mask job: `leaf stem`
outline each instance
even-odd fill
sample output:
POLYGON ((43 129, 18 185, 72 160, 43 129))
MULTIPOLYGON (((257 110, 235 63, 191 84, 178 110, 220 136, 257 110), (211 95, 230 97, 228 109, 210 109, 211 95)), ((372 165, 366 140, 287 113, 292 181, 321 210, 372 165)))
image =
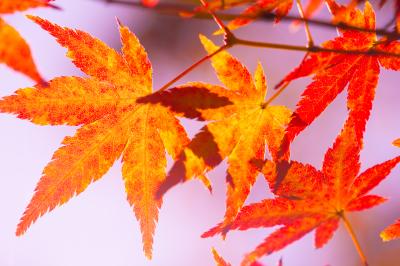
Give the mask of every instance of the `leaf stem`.
MULTIPOLYGON (((162 87, 160 88, 158 92, 161 92, 165 90, 170 86, 190 72, 199 65, 213 56, 233 45, 237 42, 235 37, 231 32, 217 16, 210 10, 207 11, 212 15, 212 16, 214 20, 217 24, 219 28, 223 30, 225 39, 224 45, 218 48, 217 50, 210 54, 202 58, 189 67, 169 82, 162 87)), ((201 4, 206 8, 207 8, 207 4, 205 0, 200 0, 201 4)))
POLYGON ((368 266, 367 260, 362 250, 359 242, 351 225, 349 221, 345 215, 343 211, 340 215, 350 236, 351 236, 353 242, 356 248, 361 260, 363 264, 363 265, 368 266))
MULTIPOLYGON (((198 66, 208 59, 222 51, 235 45, 243 45, 253 47, 267 48, 276 49, 298 51, 310 52, 314 53, 319 52, 330 52, 343 54, 380 55, 400 57, 400 54, 390 53, 380 51, 373 48, 367 51, 353 50, 330 49, 314 45, 310 30, 308 26, 308 20, 305 19, 300 0, 297 0, 302 20, 306 26, 306 31, 308 42, 308 46, 302 46, 283 44, 245 40, 236 37, 225 25, 216 13, 209 9, 206 11, 215 21, 219 27, 224 33, 224 45, 212 53, 202 58, 190 66, 170 81, 161 87, 157 92, 161 92, 167 89, 173 84, 189 73, 198 66)), ((267 105, 279 95, 289 84, 284 84, 286 85, 276 92, 263 106, 267 105)), ((129 2, 114 0, 105 0, 109 3, 121 3, 139 6, 139 4, 135 2, 129 2)), ((207 4, 205 0, 200 0, 201 4, 207 9, 207 4)), ((169 5, 167 8, 171 8, 169 5)))
MULTIPOLYGON (((309 24, 307 20, 304 20, 305 31, 306 33, 308 43, 308 47, 313 47, 314 45, 314 43, 310 29, 309 24)), ((298 9, 301 17, 303 19, 305 19, 304 12, 301 2, 301 0, 296 0, 298 9)))
POLYGON ((290 83, 291 82, 288 82, 278 90, 267 100, 263 103, 261 107, 264 108, 266 107, 273 101, 278 97, 279 97, 282 92, 287 88, 290 83))
POLYGON ((226 44, 225 44, 211 54, 205 56, 193 64, 183 71, 170 81, 161 87, 158 91, 159 92, 161 92, 167 89, 172 85, 190 72, 198 66, 213 56, 224 50, 230 46, 226 44))
POLYGON ((226 35, 232 34, 231 33, 230 31, 222 21, 211 9, 207 9, 207 4, 208 3, 204 0, 200 0, 200 1, 203 6, 213 18, 216 23, 219 27, 224 33, 226 35))
POLYGON ((341 54, 362 55, 376 55, 389 56, 400 57, 400 54, 392 53, 385 52, 377 50, 373 48, 369 50, 365 51, 355 50, 351 50, 331 49, 313 45, 314 46, 299 46, 295 45, 281 44, 265 42, 251 41, 238 38, 219 20, 217 16, 213 13, 213 17, 215 18, 218 25, 224 30, 225 34, 224 33, 225 44, 218 49, 212 53, 202 58, 193 64, 159 89, 159 93, 169 88, 174 83, 179 80, 190 72, 198 66, 213 56, 224 50, 229 48, 235 45, 242 45, 246 46, 255 47, 275 49, 297 51, 301 51, 313 53, 322 52, 328 52, 341 54))

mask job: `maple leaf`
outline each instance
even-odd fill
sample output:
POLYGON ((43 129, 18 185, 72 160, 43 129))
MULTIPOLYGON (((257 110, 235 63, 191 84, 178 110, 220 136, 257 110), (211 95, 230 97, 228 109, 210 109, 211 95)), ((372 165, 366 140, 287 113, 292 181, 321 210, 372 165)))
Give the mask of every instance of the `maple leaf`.
POLYGON ((309 18, 320 9, 322 5, 325 1, 323 0, 309 0, 304 9, 304 18, 309 18))
POLYGON ((14 95, 4 97, 0 102, 0 111, 17 114, 19 118, 28 119, 39 125, 64 125, 81 126, 73 137, 66 137, 63 142, 63 146, 54 153, 52 160, 45 168, 34 195, 23 215, 17 229, 16 235, 22 235, 36 219, 59 205, 66 203, 69 199, 85 190, 90 184, 103 176, 118 158, 122 157, 122 174, 125 184, 127 199, 140 223, 145 254, 150 259, 152 255, 153 234, 162 200, 154 198, 156 189, 165 178, 166 159, 165 150, 175 159, 189 140, 183 128, 172 112, 162 105, 137 103, 135 99, 152 93, 152 68, 145 51, 134 34, 126 26, 120 25, 120 32, 122 45, 122 55, 118 53, 99 40, 82 31, 64 28, 38 17, 28 17, 56 38, 59 44, 68 49, 68 55, 76 66, 89 76, 85 78, 75 77, 57 77, 48 84, 17 90, 14 95))
MULTIPOLYGON (((348 115, 355 118, 356 131, 359 136, 365 129, 365 125, 370 114, 380 71, 380 65, 387 69, 400 70, 400 58, 387 55, 379 55, 367 52, 373 49, 384 52, 400 54, 400 41, 377 40, 376 33, 340 29, 341 36, 326 42, 322 46, 329 49, 344 50, 356 50, 367 54, 343 54, 324 52, 309 54, 296 69, 285 77, 279 86, 301 77, 313 75, 313 82, 309 84, 303 93, 287 129, 282 147, 282 154, 288 152, 290 144, 296 136, 314 121, 348 84, 347 108, 351 111, 348 115)), ((329 0, 330 9, 335 16, 335 22, 344 22, 350 25, 375 31, 375 14, 371 5, 366 1, 364 13, 355 8, 351 9, 339 5, 329 0)))
POLYGON ((6 14, 13 13, 17 11, 24 11, 30 9, 30 8, 45 7, 60 8, 55 5, 51 4, 54 0, 20 0, 16 1, 12 0, 2 0, 0 3, 0 14, 6 14))
MULTIPOLYGON (((295 161, 291 161, 285 178, 274 192, 278 198, 268 199, 243 207, 233 222, 228 225, 222 223, 203 234, 203 238, 212 236, 218 233, 225 234, 230 230, 246 230, 251 228, 268 227, 279 225, 284 225, 267 237, 263 243, 256 247, 256 249, 245 256, 242 265, 249 265, 261 256, 270 254, 283 248, 289 244, 299 239, 312 230, 316 229, 315 240, 315 246, 320 249, 331 239, 339 224, 340 218, 347 222, 344 214, 348 212, 361 211, 378 205, 387 200, 379 196, 367 194, 383 180, 400 161, 400 156, 374 166, 359 174, 360 166, 359 157, 361 146, 356 131, 354 121, 349 120, 330 149, 326 152, 321 172, 312 166, 295 161)), ((271 188, 276 184, 276 164, 268 160, 263 167, 262 171, 271 188)))
MULTIPOLYGON (((290 110, 284 106, 272 106, 265 103, 266 88, 266 81, 261 64, 258 65, 253 78, 249 71, 235 58, 226 51, 222 51, 211 58, 212 64, 220 80, 227 88, 203 83, 192 83, 172 89, 166 93, 166 97, 160 96, 159 100, 179 114, 186 117, 213 121, 202 128, 183 151, 168 173, 167 179, 160 188, 159 192, 160 196, 179 182, 195 177, 199 178, 208 184, 204 174, 217 166, 220 162, 226 158, 228 163, 227 176, 227 207, 225 218, 227 222, 234 218, 246 199, 258 173, 256 168, 249 162, 254 159, 264 159, 265 148, 266 144, 272 157, 276 158, 283 135, 291 114, 290 110), (220 96, 214 105, 212 95, 220 96), (209 96, 205 98, 198 97, 207 91, 209 96), (223 104, 223 99, 228 99, 229 104, 223 104), (203 106, 198 105, 197 101, 201 101, 203 106), (210 106, 214 108, 206 108, 210 106)), ((219 48, 205 37, 200 35, 202 42, 209 55, 219 48)))
POLYGON ((399 147, 400 147, 400 138, 398 140, 397 138, 394 142, 393 140, 393 145, 399 147))
MULTIPOLYGON (((16 30, 1 18, 0 19, 0 39, 2 40, 0 44, 0 63, 4 63, 11 68, 26 75, 38 83, 44 82, 43 80, 38 72, 32 57, 30 47, 16 30)), ((24 11, 31 8, 42 7, 57 7, 49 3, 53 0, 22 0, 18 1, 12 0, 2 0, 0 3, 0 15, 9 14, 18 11, 24 11)))
MULTIPOLYGON (((208 1, 206 7, 201 6, 195 9, 198 13, 199 11, 204 12, 208 10, 214 11, 231 9, 239 6, 248 5, 248 7, 236 18, 231 21, 227 26, 231 31, 247 25, 256 20, 261 16, 266 14, 269 15, 275 15, 275 23, 279 23, 281 19, 287 15, 293 5, 293 0, 258 0, 254 1, 252 0, 248 1, 238 0, 227 0, 223 1, 217 0, 208 1)), ((319 10, 324 2, 323 0, 310 0, 307 4, 304 10, 304 18, 309 19, 313 14, 319 10)), ((217 34, 223 34, 224 30, 219 30, 214 33, 217 34)), ((183 16, 190 18, 191 14, 183 13, 183 16)), ((299 22, 295 23, 299 25, 299 22)))
MULTIPOLYGON (((292 7, 293 5, 293 0, 258 0, 251 5, 243 11, 244 12, 239 15, 243 17, 237 18, 230 22, 227 26, 230 30, 234 30, 249 24, 256 19, 256 18, 264 13, 273 13, 276 15, 275 22, 278 23, 282 17, 286 16, 292 7)), ((224 33, 221 30, 217 33, 224 33)))
POLYGON ((380 233, 380 236, 384 242, 389 241, 400 238, 400 220, 397 220, 397 222, 391 225, 386 228, 380 233))
POLYGON ((397 222, 391 225, 386 228, 380 233, 380 237, 381 237, 383 241, 388 241, 400 238, 400 220, 397 220, 397 222))
MULTIPOLYGON (((217 266, 231 266, 231 264, 225 261, 218 253, 213 247, 212 250, 213 255, 216 265, 217 266)), ((262 266, 264 265, 256 261, 249 265, 250 266, 262 266)), ((278 266, 283 266, 283 262, 281 258, 278 263, 278 266)))
POLYGON ((159 0, 143 0, 141 1, 144 6, 150 8, 155 7, 159 2, 159 0))
MULTIPOLYGON (((240 15, 240 16, 232 20, 227 26, 229 30, 234 30, 249 24, 255 20, 264 13, 271 13, 275 14, 275 22, 278 23, 282 17, 286 16, 290 10, 293 5, 293 0, 243 0, 227 0, 223 1, 217 0, 207 1, 206 6, 201 6, 196 8, 194 12, 205 12, 209 10, 212 11, 225 10, 235 8, 239 6, 243 6, 248 5, 248 6, 240 15)), ((181 14, 185 17, 190 17, 194 14, 188 14, 186 11, 181 14)), ((219 30, 214 33, 217 34, 222 34, 225 32, 223 30, 219 30)))
MULTIPOLYGON (((388 241, 400 238, 400 219, 393 224, 389 226, 382 231, 380 235, 383 241, 388 241)), ((400 139, 398 139, 393 142, 393 145, 400 147, 400 139)))
POLYGON ((212 250, 213 255, 216 265, 217 266, 231 266, 231 264, 226 262, 218 253, 213 247, 212 250))

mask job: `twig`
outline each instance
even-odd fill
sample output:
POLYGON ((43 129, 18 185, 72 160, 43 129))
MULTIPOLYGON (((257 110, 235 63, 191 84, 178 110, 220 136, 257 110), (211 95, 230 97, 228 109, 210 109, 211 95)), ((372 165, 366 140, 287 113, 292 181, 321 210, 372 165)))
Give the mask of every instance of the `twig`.
POLYGON ((265 108, 266 107, 273 101, 287 88, 290 83, 291 82, 288 82, 278 90, 267 100, 261 105, 261 108, 265 108))
MULTIPOLYGON (((158 92, 161 92, 167 89, 173 84, 189 73, 198 66, 216 54, 235 45, 242 45, 254 47, 277 49, 309 52, 307 53, 326 52, 357 55, 376 55, 400 57, 400 54, 390 53, 377 50, 374 48, 366 51, 354 50, 349 50, 331 49, 313 45, 315 44, 304 46, 282 44, 263 42, 251 41, 238 38, 228 29, 217 14, 210 10, 207 10, 208 14, 207 15, 214 19, 217 24, 223 31, 225 44, 214 52, 202 58, 193 64, 159 89, 158 92)), ((140 3, 134 2, 129 2, 118 0, 103 0, 109 3, 120 3, 143 7, 140 3)), ((176 13, 176 5, 165 5, 163 6, 159 5, 154 8, 160 10, 173 9, 176 13)), ((273 96, 274 100, 289 84, 285 84, 285 86, 278 91, 276 96, 273 96)), ((200 0, 203 6, 206 8, 206 3, 204 0, 200 0)), ((304 22, 309 22, 309 20, 303 19, 296 18, 297 20, 301 20, 304 22)), ((312 41, 311 34, 308 32, 309 40, 312 41)))
MULTIPOLYGON (((310 29, 308 21, 304 21, 305 30, 307 38, 308 43, 308 47, 313 47, 314 45, 314 43, 310 29)), ((303 6, 302 8, 301 0, 296 0, 298 9, 301 17, 303 19, 305 18, 304 13, 303 6)))
MULTIPOLYGON (((179 16, 183 13, 190 15, 194 18, 201 19, 212 19, 212 17, 207 11, 196 11, 193 9, 197 6, 189 5, 177 4, 161 3, 152 8, 145 7, 139 2, 129 2, 121 0, 97 0, 102 2, 120 4, 146 9, 150 9, 167 15, 179 16)), ((386 28, 371 29, 363 28, 350 25, 340 22, 336 23, 328 21, 310 18, 304 18, 293 15, 287 15, 279 18, 282 21, 295 21, 306 22, 310 25, 313 25, 331 28, 335 29, 338 28, 376 34, 380 36, 385 36, 393 40, 396 39, 400 39, 400 34, 394 30, 389 32, 386 28)), ((217 11, 216 15, 222 20, 231 20, 239 18, 259 19, 263 21, 271 21, 275 20, 277 16, 271 12, 264 12, 260 14, 254 15, 233 14, 219 13, 217 11)))
MULTIPOLYGON (((182 72, 172 80, 159 89, 159 93, 165 90, 174 83, 183 77, 190 72, 199 65, 213 56, 226 49, 233 45, 234 42, 231 42, 236 39, 232 33, 216 15, 210 10, 208 10, 208 11, 215 21, 220 28, 224 33, 225 38, 225 42, 223 46, 219 47, 217 50, 210 54, 209 54, 198 61, 182 72)), ((200 0, 201 4, 206 8, 207 8, 207 4, 204 0, 200 0)))
POLYGON ((206 8, 208 13, 210 14, 218 26, 224 33, 226 35, 232 34, 231 33, 231 32, 228 28, 222 21, 211 9, 207 9, 207 4, 205 0, 200 0, 200 1, 204 8, 206 8))
POLYGON ((313 53, 322 52, 326 52, 342 54, 361 55, 374 55, 387 56, 400 57, 400 54, 386 52, 375 49, 370 49, 365 51, 357 50, 349 50, 333 49, 316 46, 310 47, 293 45, 264 42, 251 41, 237 38, 235 38, 236 42, 235 44, 255 47, 266 48, 286 50, 297 51, 301 51, 313 53))
POLYGON ((227 47, 228 49, 228 45, 225 44, 218 49, 212 53, 202 58, 193 64, 178 75, 170 81, 161 87, 157 92, 161 92, 167 89, 176 82, 189 73, 198 66, 213 56, 226 49, 227 47))

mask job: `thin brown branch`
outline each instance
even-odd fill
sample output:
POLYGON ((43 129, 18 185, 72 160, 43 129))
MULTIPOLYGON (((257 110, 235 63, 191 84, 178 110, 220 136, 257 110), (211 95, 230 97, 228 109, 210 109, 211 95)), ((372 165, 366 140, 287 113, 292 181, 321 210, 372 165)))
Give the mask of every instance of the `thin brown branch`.
MULTIPOLYGON (((219 47, 217 50, 210 54, 209 54, 198 61, 182 72, 172 80, 166 84, 162 87, 161 87, 159 91, 161 92, 165 90, 174 83, 186 75, 202 63, 220 52, 232 46, 236 40, 235 36, 233 34, 217 16, 210 10, 208 10, 208 11, 222 31, 223 30, 225 38, 225 42, 223 46, 219 47)), ((207 7, 207 2, 206 4, 205 0, 200 0, 200 1, 205 8, 207 7)))
MULTIPOLYGON (((198 11, 194 10, 197 6, 171 3, 161 3, 152 8, 145 7, 139 2, 130 2, 122 0, 97 0, 102 2, 109 3, 120 4, 145 9, 149 9, 168 15, 179 16, 183 13, 192 16, 192 18, 201 19, 213 19, 211 15, 206 11, 198 11)), ((290 21, 288 22, 297 21, 302 22, 317 26, 326 27, 334 29, 338 28, 343 29, 377 34, 379 36, 385 36, 392 40, 396 39, 400 39, 400 34, 395 30, 390 31, 386 28, 370 29, 353 26, 340 22, 336 23, 329 21, 322 20, 311 18, 304 18, 294 15, 287 15, 283 17, 278 17, 282 21, 290 21)), ((222 20, 231 20, 239 18, 259 19, 263 21, 273 21, 277 18, 275 14, 271 12, 263 12, 263 13, 256 15, 229 14, 225 13, 215 13, 222 20)))
MULTIPOLYGON (((296 51, 301 51, 310 53, 323 52, 358 55, 372 55, 389 56, 400 57, 400 54, 390 53, 378 50, 372 48, 366 51, 354 50, 349 50, 331 49, 313 45, 303 46, 263 42, 251 41, 238 38, 226 27, 220 18, 221 14, 217 14, 207 9, 207 17, 215 20, 218 25, 224 32, 225 44, 213 53, 206 56, 197 61, 159 89, 159 92, 166 90, 173 84, 189 73, 201 64, 216 54, 235 45, 243 45, 253 47, 287 50, 296 51)), ((174 4, 160 4, 154 8, 159 11, 168 11, 172 10, 175 12, 182 12, 182 6, 174 4)), ((135 2, 129 2, 118 0, 102 0, 111 3, 116 3, 136 6, 146 8, 139 3, 135 2)), ((272 101, 286 88, 287 84, 274 95, 272 101)), ((296 20, 307 22, 310 21, 305 19, 296 17, 296 20)), ((203 1, 203 5, 207 4, 203 1)), ((271 101, 267 101, 268 104, 271 101)))
POLYGON ((302 51, 312 53, 323 52, 327 52, 341 54, 360 55, 391 56, 396 57, 400 57, 400 54, 386 52, 375 49, 370 49, 365 51, 357 50, 350 50, 334 49, 326 48, 319 46, 313 46, 311 47, 294 45, 284 44, 271 43, 267 42, 260 42, 247 40, 236 38, 234 45, 242 45, 254 47, 267 48, 285 50, 298 51, 302 51))
MULTIPOLYGON (((212 17, 221 30, 223 31, 225 35, 230 34, 230 31, 222 21, 212 10, 208 9, 207 11, 212 17)), ((207 9, 207 2, 204 0, 200 0, 200 1, 203 6, 203 7, 207 9)))
MULTIPOLYGON (((216 13, 209 9, 208 12, 212 17, 220 29, 223 33, 224 37, 224 44, 227 45, 227 48, 237 44, 237 39, 235 35, 232 32, 224 23, 219 17, 216 13)), ((200 1, 206 9, 206 4, 207 4, 204 0, 200 0, 200 1)))
POLYGON ((120 0, 99 0, 97 1, 102 2, 110 4, 116 4, 135 7, 136 8, 140 8, 145 9, 154 10, 162 12, 164 11, 168 12, 171 11, 175 13, 175 15, 179 13, 177 12, 193 11, 193 5, 178 4, 172 3, 160 3, 155 6, 150 8, 150 7, 145 6, 140 2, 135 1, 135 2, 120 0))
MULTIPOLYGON (((306 35, 308 43, 309 48, 310 47, 314 46, 314 43, 310 29, 308 21, 305 21, 304 24, 306 35)), ((305 17, 303 8, 301 2, 301 0, 296 0, 297 5, 301 18, 304 19, 305 17)))
POLYGON ((278 98, 283 91, 289 86, 290 82, 288 82, 278 90, 267 100, 263 103, 261 107, 264 108, 266 107, 277 98, 278 98))

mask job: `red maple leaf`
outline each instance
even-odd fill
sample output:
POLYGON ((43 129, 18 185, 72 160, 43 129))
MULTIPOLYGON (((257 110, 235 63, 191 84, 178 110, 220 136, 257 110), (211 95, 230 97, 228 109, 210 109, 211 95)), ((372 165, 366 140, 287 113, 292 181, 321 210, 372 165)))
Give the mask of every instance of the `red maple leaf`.
MULTIPOLYGON (((315 246, 319 248, 326 244, 332 237, 338 226, 341 219, 349 226, 348 220, 345 215, 347 212, 360 211, 382 204, 386 199, 376 195, 367 194, 383 180, 400 161, 400 156, 374 166, 359 174, 360 166, 359 156, 361 148, 361 142, 357 135, 354 121, 348 120, 344 128, 334 143, 333 147, 326 152, 323 164, 322 170, 317 170, 313 166, 294 161, 290 162, 285 178, 274 192, 277 197, 243 207, 234 221, 230 224, 222 223, 203 234, 203 237, 209 237, 219 233, 224 234, 230 230, 246 230, 251 228, 268 227, 279 225, 284 225, 267 237, 256 249, 245 256, 242 265, 249 265, 254 261, 262 256, 270 254, 283 248, 289 244, 299 239, 312 230, 316 229, 315 246)), ((276 164, 268 160, 262 168, 263 174, 272 189, 277 181, 276 164)), ((392 226, 384 236, 392 234, 394 226, 392 226)))
POLYGON ((279 86, 301 77, 313 75, 313 82, 309 84, 303 93, 286 131, 284 142, 282 146, 282 154, 287 153, 290 144, 296 136, 313 122, 337 96, 348 86, 347 107, 350 111, 349 116, 354 117, 356 132, 359 136, 365 130, 365 126, 370 114, 380 71, 380 65, 387 69, 400 70, 400 56, 373 54, 378 51, 387 53, 400 55, 400 41, 377 40, 375 32, 375 14, 371 5, 366 1, 364 12, 357 9, 341 6, 329 0, 330 9, 335 17, 334 21, 345 23, 352 26, 366 29, 368 31, 361 31, 345 29, 340 30, 341 35, 333 40, 325 42, 322 46, 329 49, 344 50, 358 50, 360 54, 344 54, 328 52, 323 52, 308 54, 300 65, 283 79, 279 86))
MULTIPOLYGON (((380 235, 383 240, 384 241, 388 241, 400 238, 400 219, 393 224, 389 226, 382 231, 380 235)), ((393 143, 394 146, 400 147, 400 139, 396 139, 393 143)))
MULTIPOLYGON (((275 22, 279 22, 281 18, 287 15, 293 5, 293 0, 226 0, 224 1, 218 0, 207 1, 206 6, 197 7, 194 12, 205 12, 208 10, 214 11, 231 9, 243 6, 247 6, 245 10, 236 18, 231 21, 227 26, 230 30, 234 30, 249 24, 265 13, 270 13, 275 15, 275 22)), ((189 17, 194 14, 187 14, 187 12, 183 12, 182 16, 189 17)), ((224 32, 220 30, 220 31, 215 32, 220 34, 224 32)))

